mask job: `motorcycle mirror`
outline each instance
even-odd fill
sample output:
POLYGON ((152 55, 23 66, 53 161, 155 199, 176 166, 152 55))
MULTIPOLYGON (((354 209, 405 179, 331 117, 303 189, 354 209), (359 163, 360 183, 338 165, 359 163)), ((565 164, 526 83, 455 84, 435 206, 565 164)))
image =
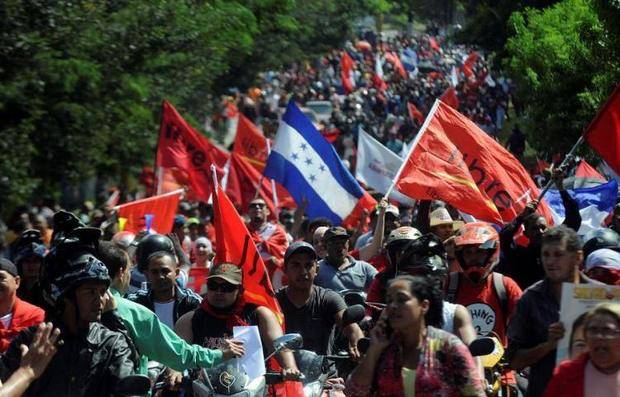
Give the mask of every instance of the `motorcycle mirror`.
POLYGON ((151 385, 151 381, 147 376, 143 375, 130 375, 120 379, 116 387, 116 395, 127 397, 132 396, 140 396, 144 395, 150 391, 151 385))
POLYGON ((360 304, 355 304, 357 305, 349 306, 344 312, 342 317, 343 327, 354 323, 358 323, 365 318, 365 307, 360 304))
POLYGON ((303 344, 303 339, 301 335, 297 333, 290 334, 286 334, 274 340, 274 348, 276 352, 278 352, 283 349, 289 349, 293 350, 302 348, 303 344))
POLYGON ((363 295, 361 293, 357 292, 348 292, 343 297, 347 306, 362 305, 366 304, 365 303, 365 299, 363 295))
POLYGON ((492 353, 495 349, 495 343, 493 338, 487 337, 480 337, 471 342, 469 349, 473 357, 480 356, 484 356, 492 353))
POLYGON ((360 338, 357 343, 357 348, 360 353, 363 354, 367 351, 370 345, 370 338, 366 337, 362 337, 364 338, 360 338))

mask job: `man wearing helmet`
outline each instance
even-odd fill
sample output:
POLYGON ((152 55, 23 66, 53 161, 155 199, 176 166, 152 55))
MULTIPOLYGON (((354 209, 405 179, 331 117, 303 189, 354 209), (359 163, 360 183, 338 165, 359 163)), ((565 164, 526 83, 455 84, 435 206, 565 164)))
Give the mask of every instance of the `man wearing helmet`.
MULTIPOLYGON (((100 229, 86 228, 71 214, 60 212, 54 216, 55 230, 51 250, 45 259, 44 273, 41 281, 48 316, 55 326, 60 327, 64 343, 58 346, 58 351, 41 377, 32 383, 24 395, 29 396, 108 396, 113 394, 120 380, 134 372, 134 355, 124 335, 110 330, 99 323, 110 283, 110 279, 105 265, 94 256, 101 233, 100 229)), ((4 355, 0 357, 0 376, 4 382, 19 367, 22 355, 21 344, 30 345, 36 328, 30 328, 21 332, 13 341, 4 355)))
MULTIPOLYGON (((493 271, 499 260, 500 247, 498 233, 490 224, 482 222, 466 223, 457 233, 455 239, 455 254, 462 271, 458 273, 454 272, 450 274, 447 287, 447 300, 465 306, 469 311, 475 328, 479 336, 485 336, 496 335, 503 345, 507 346, 506 332, 508 320, 514 311, 522 292, 518 285, 511 279, 493 271)), ((504 384, 516 384, 514 373, 510 372, 504 380, 504 384)))
POLYGON ((23 232, 19 241, 14 259, 20 278, 20 285, 17 294, 19 298, 40 307, 44 306, 39 283, 40 279, 42 262, 44 257, 48 251, 41 238, 41 233, 37 230, 30 229, 23 232))

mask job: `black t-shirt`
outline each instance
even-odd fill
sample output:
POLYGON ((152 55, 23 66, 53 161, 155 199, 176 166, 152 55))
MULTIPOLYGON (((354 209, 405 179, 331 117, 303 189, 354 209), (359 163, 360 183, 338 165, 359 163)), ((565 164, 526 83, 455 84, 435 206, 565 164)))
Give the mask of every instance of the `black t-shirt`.
POLYGON ((304 342, 304 349, 311 350, 322 355, 327 354, 331 335, 335 322, 335 315, 347 307, 342 297, 336 292, 314 285, 309 299, 303 307, 297 308, 288 298, 286 294, 286 288, 282 289, 276 294, 285 318, 286 333, 298 333, 302 335, 304 342))

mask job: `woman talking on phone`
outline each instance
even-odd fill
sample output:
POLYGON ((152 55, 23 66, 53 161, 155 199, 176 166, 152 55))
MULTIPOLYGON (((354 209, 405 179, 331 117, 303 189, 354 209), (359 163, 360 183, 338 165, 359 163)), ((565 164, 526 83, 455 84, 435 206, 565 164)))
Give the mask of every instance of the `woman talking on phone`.
POLYGON ((442 320, 442 295, 437 284, 428 278, 407 276, 397 276, 388 285, 386 300, 387 305, 376 325, 371 332, 371 343, 364 357, 349 378, 345 392, 348 396, 414 397, 436 397, 468 396, 484 397, 484 393, 481 379, 469 350, 457 337, 440 329, 442 320))

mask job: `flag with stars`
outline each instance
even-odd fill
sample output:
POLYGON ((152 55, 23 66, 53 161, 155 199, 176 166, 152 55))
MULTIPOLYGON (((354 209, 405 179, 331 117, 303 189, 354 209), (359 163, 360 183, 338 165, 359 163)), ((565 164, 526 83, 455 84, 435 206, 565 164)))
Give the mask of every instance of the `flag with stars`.
POLYGON ((289 192, 299 206, 304 198, 308 201, 306 213, 310 219, 318 217, 328 217, 335 225, 354 226, 364 209, 371 210, 377 203, 358 183, 342 162, 331 144, 323 137, 295 104, 292 100, 288 105, 279 127, 271 153, 268 159, 264 174, 283 185, 289 192))

